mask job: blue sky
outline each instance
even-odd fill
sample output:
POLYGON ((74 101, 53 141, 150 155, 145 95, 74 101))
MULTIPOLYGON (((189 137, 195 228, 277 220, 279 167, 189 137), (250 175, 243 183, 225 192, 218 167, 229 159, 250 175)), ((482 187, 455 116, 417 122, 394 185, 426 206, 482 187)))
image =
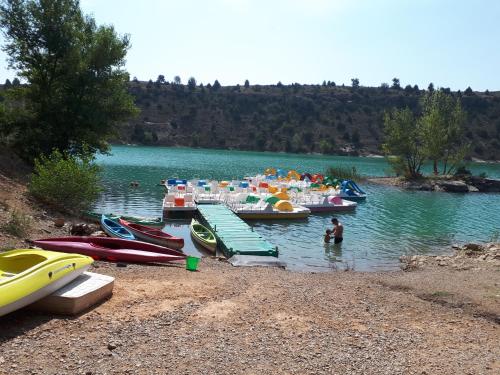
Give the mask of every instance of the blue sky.
MULTIPOLYGON (((431 81, 437 86, 463 90, 469 85, 476 90, 500 90, 500 1, 492 0, 224 0, 81 0, 85 13, 93 14, 98 23, 113 24, 119 33, 130 33, 132 45, 127 58, 127 68, 131 75, 143 80, 154 79, 161 73, 170 81, 178 74, 185 83, 190 76, 206 84, 217 79, 224 85, 242 83, 248 78, 252 84, 287 83, 321 83, 324 79, 349 84, 351 78, 358 77, 362 86, 377 86, 398 76, 402 85, 415 84, 425 88, 431 81)), ((14 72, 6 70, 5 55, 1 54, 0 81, 14 77, 14 72)))

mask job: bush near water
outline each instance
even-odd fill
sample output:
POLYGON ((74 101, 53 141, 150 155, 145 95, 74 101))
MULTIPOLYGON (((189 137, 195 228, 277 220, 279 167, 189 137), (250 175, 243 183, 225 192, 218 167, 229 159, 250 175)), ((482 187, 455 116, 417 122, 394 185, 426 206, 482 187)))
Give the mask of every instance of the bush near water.
POLYGON ((92 156, 80 156, 78 157, 55 150, 49 156, 45 156, 35 159, 35 164, 34 171, 28 188, 30 193, 38 199, 64 212, 78 213, 80 211, 89 209, 98 198, 101 190, 100 185, 100 168, 95 164, 92 156))
POLYGON ((333 166, 328 168, 326 172, 326 176, 340 180, 348 180, 359 181, 364 178, 359 174, 354 166, 345 166, 339 165, 337 166, 333 166))

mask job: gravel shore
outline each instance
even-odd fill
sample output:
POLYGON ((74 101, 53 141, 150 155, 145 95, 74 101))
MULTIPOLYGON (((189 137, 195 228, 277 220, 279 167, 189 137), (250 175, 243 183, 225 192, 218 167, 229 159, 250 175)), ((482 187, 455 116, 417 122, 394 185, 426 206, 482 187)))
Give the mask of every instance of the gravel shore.
MULTIPOLYGON (((480 314, 481 304, 476 310, 466 309, 422 297, 420 286, 423 278, 429 280, 436 271, 377 273, 340 272, 311 274, 290 272, 279 269, 251 268, 235 268, 217 259, 203 258, 199 272, 191 273, 179 266, 152 266, 130 265, 122 269, 111 263, 96 262, 92 271, 116 277, 115 291, 111 299, 75 318, 56 317, 23 310, 0 318, 0 374, 343 374, 496 374, 500 370, 499 323, 490 315, 480 314)), ((499 293, 498 269, 491 268, 489 284, 499 293)), ((499 314, 497 295, 489 313, 499 314)), ((473 270, 459 272, 467 278, 477 276, 473 270)))

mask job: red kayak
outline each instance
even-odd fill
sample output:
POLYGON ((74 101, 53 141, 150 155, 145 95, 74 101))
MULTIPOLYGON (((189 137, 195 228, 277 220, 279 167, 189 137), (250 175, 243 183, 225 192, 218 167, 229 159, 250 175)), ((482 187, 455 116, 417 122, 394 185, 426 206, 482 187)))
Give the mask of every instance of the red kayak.
POLYGON ((42 239, 34 241, 34 244, 42 249, 88 255, 97 260, 105 260, 118 262, 155 263, 163 263, 184 260, 186 256, 177 250, 171 249, 156 245, 138 241, 134 241, 116 238, 102 237, 87 237, 69 236, 65 237, 42 239))
POLYGON ((134 234, 135 237, 143 241, 149 242, 157 245, 169 247, 173 249, 181 249, 184 245, 184 241, 182 238, 176 237, 164 232, 160 229, 134 223, 132 223, 120 218, 119 223, 127 229, 134 234))

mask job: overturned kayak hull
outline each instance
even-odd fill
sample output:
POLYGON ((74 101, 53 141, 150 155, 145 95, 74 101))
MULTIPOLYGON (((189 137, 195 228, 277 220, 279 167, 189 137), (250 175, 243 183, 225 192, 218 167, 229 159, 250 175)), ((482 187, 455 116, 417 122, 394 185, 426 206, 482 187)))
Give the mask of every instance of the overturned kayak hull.
POLYGON ((58 253, 49 251, 32 249, 23 249, 10 251, 0 254, 0 316, 4 315, 24 307, 45 297, 68 284, 87 270, 93 260, 89 257, 82 255, 58 253), (27 267, 22 268, 23 262, 27 267))

